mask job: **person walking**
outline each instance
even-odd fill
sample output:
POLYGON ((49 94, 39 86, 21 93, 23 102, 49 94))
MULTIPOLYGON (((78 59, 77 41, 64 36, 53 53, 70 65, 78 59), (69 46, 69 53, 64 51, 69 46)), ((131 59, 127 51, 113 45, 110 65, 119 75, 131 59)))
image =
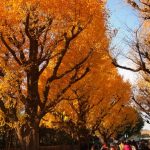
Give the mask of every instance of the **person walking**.
POLYGON ((120 141, 119 148, 119 150, 124 150, 124 142, 122 141, 120 141))
POLYGON ((130 142, 125 142, 123 150, 132 150, 131 145, 130 147, 130 142))
POLYGON ((92 145, 91 150, 96 150, 96 146, 94 145, 92 145))
POLYGON ((106 143, 104 143, 100 150, 109 150, 109 149, 106 143))
POLYGON ((110 150, 117 150, 117 149, 113 144, 111 147, 110 145, 110 150))

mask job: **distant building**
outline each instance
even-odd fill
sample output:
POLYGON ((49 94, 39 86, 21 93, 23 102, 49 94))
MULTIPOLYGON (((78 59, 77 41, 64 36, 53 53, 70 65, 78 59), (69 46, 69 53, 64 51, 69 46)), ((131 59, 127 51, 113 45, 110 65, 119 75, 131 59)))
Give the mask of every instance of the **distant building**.
POLYGON ((141 129, 141 136, 145 136, 143 135, 147 136, 146 135, 150 137, 150 130, 143 129, 142 131, 141 129))
POLYGON ((150 130, 143 129, 142 131, 141 129, 141 132, 137 134, 130 137, 128 138, 131 140, 133 140, 138 141, 142 139, 146 139, 150 140, 150 130))

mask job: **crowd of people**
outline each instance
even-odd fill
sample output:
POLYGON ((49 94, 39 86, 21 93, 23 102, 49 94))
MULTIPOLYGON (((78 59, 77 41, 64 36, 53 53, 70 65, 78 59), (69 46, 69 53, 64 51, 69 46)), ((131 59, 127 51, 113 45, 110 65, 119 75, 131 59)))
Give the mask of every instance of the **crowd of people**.
POLYGON ((150 145, 149 145, 150 143, 149 142, 144 140, 138 141, 137 142, 133 140, 134 141, 120 141, 116 143, 110 143, 108 146, 105 142, 101 147, 102 148, 96 148, 96 147, 94 144, 91 149, 92 150, 150 150, 150 145))

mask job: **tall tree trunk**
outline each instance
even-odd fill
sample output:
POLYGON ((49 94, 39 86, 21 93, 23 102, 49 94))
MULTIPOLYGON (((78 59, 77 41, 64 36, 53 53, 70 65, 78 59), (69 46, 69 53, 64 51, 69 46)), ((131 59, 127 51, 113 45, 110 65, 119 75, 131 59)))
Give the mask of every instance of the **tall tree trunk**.
POLYGON ((17 129, 16 132, 17 130, 17 134, 20 145, 20 150, 39 150, 39 127, 37 126, 31 128, 27 128, 23 126, 22 127, 17 129))
POLYGON ((35 129, 31 129, 31 134, 26 136, 26 150, 39 150, 39 130, 35 129))

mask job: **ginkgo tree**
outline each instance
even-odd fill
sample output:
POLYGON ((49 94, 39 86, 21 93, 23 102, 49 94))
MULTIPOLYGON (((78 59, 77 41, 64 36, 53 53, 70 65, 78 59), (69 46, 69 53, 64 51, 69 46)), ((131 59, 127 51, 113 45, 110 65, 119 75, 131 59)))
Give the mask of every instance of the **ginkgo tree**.
POLYGON ((38 0, 1 0, 0 3, 0 51, 1 67, 0 72, 1 76, 0 83, 0 108, 6 123, 16 130, 17 136, 22 150, 39 150, 39 125, 42 118, 49 112, 53 112, 56 105, 64 99, 64 95, 71 86, 85 77, 90 70, 91 65, 89 60, 93 57, 92 54, 95 51, 103 51, 109 43, 105 34, 106 29, 105 24, 105 13, 102 1, 92 0, 93 1, 85 0, 81 1, 45 0, 40 1, 38 0))
MULTIPOLYGON (((84 142, 88 144, 91 136, 96 135, 100 136, 101 142, 107 142, 112 135, 117 135, 121 132, 124 133, 125 127, 129 122, 123 123, 124 115, 121 110, 125 108, 125 106, 129 104, 131 91, 129 83, 124 82, 118 74, 116 69, 111 63, 111 59, 106 51, 103 55, 96 53, 96 56, 100 58, 96 62, 95 60, 91 61, 94 65, 91 67, 91 71, 84 79, 77 83, 72 86, 71 90, 68 91, 65 96, 65 100, 58 104, 53 114, 58 119, 53 122, 57 125, 58 129, 64 130, 80 143, 84 142), (104 122, 110 123, 109 125, 103 126, 104 122), (114 116, 119 120, 114 123, 113 121, 115 121, 114 116), (112 126, 114 128, 108 128, 112 126), (106 130, 109 131, 106 134, 106 130), (105 68, 110 68, 108 69, 105 68)), ((133 115, 133 119, 132 117, 131 120, 129 114, 127 117, 130 121, 134 119, 136 120, 136 115, 133 115)), ((133 112, 129 112, 130 116, 133 112)), ((132 124, 136 126, 136 122, 132 124)), ((126 108, 124 112, 127 110, 126 108)), ((48 117, 45 118, 48 119, 48 117)))
MULTIPOLYGON (((116 78, 116 86, 119 82, 118 88, 116 89, 116 93, 114 91, 106 94, 102 95, 97 95, 100 97, 95 97, 97 90, 92 96, 92 92, 88 89, 88 93, 84 91, 85 87, 81 87, 77 89, 72 89, 72 97, 66 97, 66 101, 61 102, 58 106, 53 114, 56 118, 58 119, 54 121, 57 128, 61 130, 64 130, 71 135, 73 139, 76 139, 80 144, 84 141, 87 145, 90 142, 91 136, 96 135, 100 138, 100 141, 106 143, 112 138, 119 138, 127 134, 129 136, 137 132, 139 132, 143 125, 143 120, 138 112, 133 108, 129 106, 130 100, 129 95, 130 97, 130 89, 128 84, 124 83, 120 80, 116 78), (120 89, 121 89, 124 88, 123 93, 120 89)), ((108 88, 107 91, 112 90, 108 88)))
POLYGON ((127 105, 122 107, 122 104, 121 106, 117 106, 117 111, 116 108, 112 109, 111 113, 108 116, 107 114, 103 120, 102 120, 97 128, 97 134, 101 135, 100 136, 100 140, 101 138, 103 142, 108 143, 108 142, 111 138, 114 139, 125 138, 125 135, 128 136, 128 137, 137 133, 140 131, 144 124, 143 120, 139 113, 131 106, 127 106, 127 105))

